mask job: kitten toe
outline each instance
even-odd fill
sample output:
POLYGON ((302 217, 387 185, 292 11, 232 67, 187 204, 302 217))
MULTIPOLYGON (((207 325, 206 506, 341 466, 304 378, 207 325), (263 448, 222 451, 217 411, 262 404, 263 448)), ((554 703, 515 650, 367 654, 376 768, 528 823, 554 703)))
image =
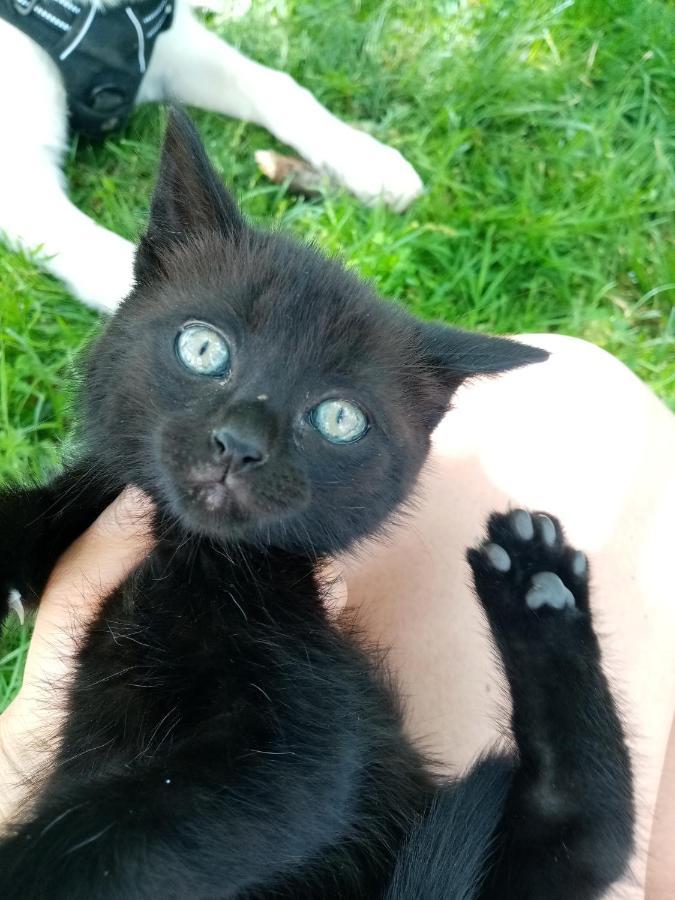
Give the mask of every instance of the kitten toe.
POLYGON ((553 547, 558 539, 558 535, 556 527, 552 519, 543 513, 539 513, 534 516, 538 532, 542 540, 547 547, 553 547))
POLYGON ((529 512, 523 509, 515 509, 509 515, 509 521, 510 527, 514 535, 522 540, 531 540, 534 535, 534 526, 532 517, 529 512))
POLYGON ((493 543, 487 543, 482 549, 492 567, 499 572, 505 573, 509 571, 511 567, 511 560, 508 554, 504 548, 497 544, 493 543))
POLYGON ((588 568, 588 562, 585 554, 581 551, 574 551, 571 561, 571 568, 573 573, 577 578, 581 578, 586 575, 588 568))

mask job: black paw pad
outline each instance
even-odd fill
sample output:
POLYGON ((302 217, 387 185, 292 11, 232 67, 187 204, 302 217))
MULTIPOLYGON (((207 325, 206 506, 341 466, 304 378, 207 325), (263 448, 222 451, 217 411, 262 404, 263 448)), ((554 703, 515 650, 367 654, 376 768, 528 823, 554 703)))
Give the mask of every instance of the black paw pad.
POLYGON ((582 578, 587 574, 588 566, 588 562, 585 554, 580 551, 574 551, 571 560, 571 567, 575 576, 582 578))
POLYGON ((548 547, 553 547, 559 539, 558 530, 555 523, 548 515, 541 513, 532 514, 523 509, 516 509, 511 512, 508 517, 512 534, 522 541, 530 541, 537 537, 548 547))
POLYGON ((555 525, 551 519, 544 514, 536 514, 535 519, 540 537, 546 546, 553 547, 558 539, 558 535, 555 525))
POLYGON ((490 565, 499 572, 505 573, 509 571, 511 567, 511 560, 508 554, 504 548, 497 544, 493 543, 488 543, 483 547, 483 551, 490 565))
POLYGON ((532 517, 526 510, 520 509, 515 509, 509 515, 511 529, 516 537, 522 540, 531 540, 534 536, 534 527, 532 517))
POLYGON ((533 610, 537 610, 544 606, 548 606, 554 609, 561 610, 567 608, 574 608, 576 604, 573 594, 564 584, 557 574, 545 571, 534 574, 531 579, 531 586, 526 595, 526 605, 533 610))

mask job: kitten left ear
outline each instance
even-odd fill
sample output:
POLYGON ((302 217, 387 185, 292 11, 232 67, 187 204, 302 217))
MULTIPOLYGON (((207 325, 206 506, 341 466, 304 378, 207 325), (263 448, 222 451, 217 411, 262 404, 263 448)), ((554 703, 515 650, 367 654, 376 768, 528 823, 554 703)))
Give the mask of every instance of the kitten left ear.
POLYGON ((216 232, 226 239, 235 239, 246 227, 236 204, 210 161, 196 128, 186 113, 174 107, 170 112, 163 145, 158 176, 152 199, 148 227, 139 245, 136 260, 136 275, 139 282, 161 263, 161 258, 174 244, 186 242, 191 236, 216 232))
POLYGON ((547 351, 509 339, 468 332, 433 323, 421 323, 419 330, 419 344, 428 390, 425 398, 428 409, 428 421, 433 429, 447 409, 452 394, 464 381, 477 376, 496 374, 546 360, 549 355, 547 351))

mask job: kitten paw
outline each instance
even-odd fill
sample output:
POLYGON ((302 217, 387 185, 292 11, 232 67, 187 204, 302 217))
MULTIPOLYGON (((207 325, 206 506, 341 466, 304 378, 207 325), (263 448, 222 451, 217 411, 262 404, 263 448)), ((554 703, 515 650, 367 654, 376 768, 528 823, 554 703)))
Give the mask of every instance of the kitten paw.
POLYGON ((531 513, 523 509, 517 509, 505 514, 493 514, 488 521, 488 540, 468 552, 468 560, 472 568, 478 595, 491 621, 521 620, 566 615, 575 619, 588 613, 588 564, 585 555, 567 544, 561 526, 555 518, 543 513, 531 513))

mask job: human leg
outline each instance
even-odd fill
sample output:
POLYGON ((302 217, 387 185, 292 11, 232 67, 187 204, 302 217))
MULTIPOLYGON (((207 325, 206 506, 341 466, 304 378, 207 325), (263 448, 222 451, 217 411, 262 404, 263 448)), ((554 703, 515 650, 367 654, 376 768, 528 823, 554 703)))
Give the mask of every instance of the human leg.
POLYGON ((649 851, 646 900, 672 900, 675 893, 675 718, 674 718, 664 767, 661 780, 656 810, 653 821, 649 851))

